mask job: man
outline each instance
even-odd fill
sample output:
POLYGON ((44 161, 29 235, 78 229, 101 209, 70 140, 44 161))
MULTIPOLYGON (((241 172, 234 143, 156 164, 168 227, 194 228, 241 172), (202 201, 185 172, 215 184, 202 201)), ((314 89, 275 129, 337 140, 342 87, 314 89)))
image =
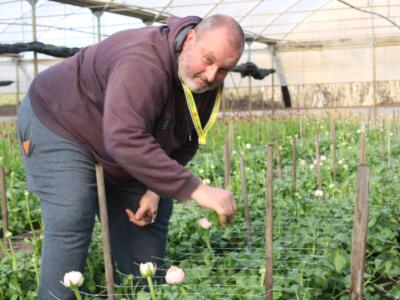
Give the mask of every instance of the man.
POLYGON ((220 95, 223 81, 228 71, 234 67, 242 54, 244 45, 243 31, 231 17, 216 15, 203 20, 197 17, 170 18, 164 26, 122 31, 112 35, 100 43, 83 49, 74 56, 40 73, 34 80, 18 114, 18 136, 21 144, 29 189, 40 197, 44 228, 39 299, 73 299, 73 294, 59 283, 64 274, 72 270, 83 270, 97 210, 97 194, 94 164, 99 163, 104 167, 112 255, 122 273, 139 275, 137 263, 149 261, 159 262, 164 257, 168 223, 172 210, 172 197, 180 201, 191 198, 203 207, 212 209, 218 213, 222 222, 232 218, 237 208, 231 192, 206 185, 183 167, 193 158, 199 143, 206 141, 207 121, 214 122, 216 113, 214 107, 220 95))

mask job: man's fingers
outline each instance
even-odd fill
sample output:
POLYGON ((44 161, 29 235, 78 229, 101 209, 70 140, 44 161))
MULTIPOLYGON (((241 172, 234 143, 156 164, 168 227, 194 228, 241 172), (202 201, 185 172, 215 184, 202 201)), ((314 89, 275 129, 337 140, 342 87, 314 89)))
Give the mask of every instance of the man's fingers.
POLYGON ((138 226, 142 227, 146 225, 147 223, 143 220, 139 220, 135 218, 135 215, 131 209, 127 208, 126 210, 125 208, 125 211, 131 223, 132 223, 138 226))
POLYGON ((227 223, 227 216, 225 215, 219 215, 219 222, 222 227, 224 227, 227 223))

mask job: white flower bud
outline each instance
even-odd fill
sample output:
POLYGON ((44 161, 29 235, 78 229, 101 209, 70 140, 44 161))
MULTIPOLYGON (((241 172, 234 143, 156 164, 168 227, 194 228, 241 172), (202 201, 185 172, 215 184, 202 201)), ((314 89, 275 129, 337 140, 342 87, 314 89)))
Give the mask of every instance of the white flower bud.
POLYGON ((314 193, 315 196, 318 197, 322 197, 323 195, 323 191, 321 190, 316 190, 314 193))
POLYGON ((252 147, 250 143, 247 143, 245 146, 246 149, 250 150, 252 147))
POLYGON ((155 275, 156 271, 156 265, 151 262, 147 262, 145 263, 140 263, 139 270, 140 268, 140 273, 142 277, 152 277, 155 275))
POLYGON ((79 287, 83 284, 84 280, 83 274, 78 271, 73 271, 66 273, 64 276, 63 285, 68 288, 75 287, 79 287))
POLYGON ((167 271, 165 277, 166 282, 169 284, 178 284, 182 283, 185 277, 185 274, 183 270, 176 266, 171 266, 167 271))
POLYGON ((207 218, 202 218, 198 220, 198 225, 203 229, 207 230, 211 227, 212 223, 210 222, 209 221, 207 218))
POLYGON ((202 180, 203 184, 210 185, 211 182, 210 179, 206 178, 207 179, 202 180))

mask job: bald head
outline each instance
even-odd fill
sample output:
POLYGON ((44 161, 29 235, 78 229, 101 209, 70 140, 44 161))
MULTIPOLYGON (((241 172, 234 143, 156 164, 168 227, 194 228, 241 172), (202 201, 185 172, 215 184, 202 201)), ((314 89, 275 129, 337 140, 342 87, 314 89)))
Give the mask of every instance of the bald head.
POLYGON ((207 32, 215 30, 224 30, 226 33, 225 37, 228 40, 232 47, 238 49, 242 54, 244 47, 244 33, 239 23, 229 16, 220 14, 216 14, 209 17, 205 19, 197 25, 194 29, 196 31, 197 39, 201 40, 202 38, 207 32))
POLYGON ((220 86, 228 73, 237 63, 243 53, 244 43, 244 37, 242 29, 234 19, 228 16, 222 15, 215 15, 205 19, 197 25, 194 29, 190 29, 187 34, 178 58, 178 72, 181 79, 189 88, 193 93, 202 93, 220 86))

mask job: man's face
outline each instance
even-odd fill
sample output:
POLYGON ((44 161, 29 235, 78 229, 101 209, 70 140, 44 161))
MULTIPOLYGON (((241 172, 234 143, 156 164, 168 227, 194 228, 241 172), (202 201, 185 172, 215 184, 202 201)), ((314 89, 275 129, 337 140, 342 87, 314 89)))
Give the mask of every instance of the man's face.
POLYGON ((181 78, 193 93, 202 93, 218 86, 222 83, 228 73, 237 63, 240 57, 241 53, 240 49, 233 49, 226 36, 227 32, 223 29, 218 29, 204 33, 201 38, 196 38, 196 31, 190 30, 185 40, 180 54, 178 60, 178 71, 181 78))

